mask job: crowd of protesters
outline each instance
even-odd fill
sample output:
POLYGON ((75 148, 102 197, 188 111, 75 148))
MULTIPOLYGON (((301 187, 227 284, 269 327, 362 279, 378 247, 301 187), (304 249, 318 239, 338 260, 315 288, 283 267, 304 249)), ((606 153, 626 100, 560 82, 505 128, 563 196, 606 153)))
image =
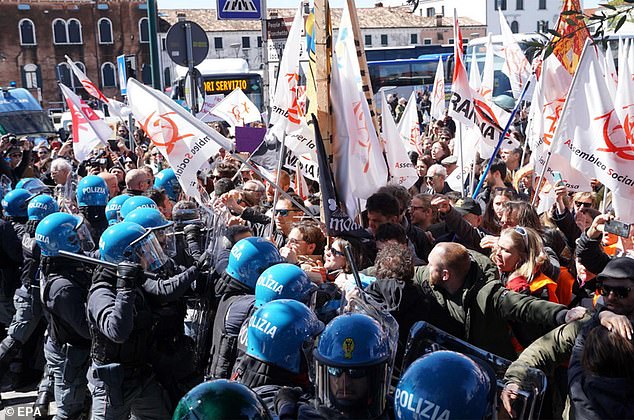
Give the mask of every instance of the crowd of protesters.
MULTIPOLYGON (((410 155, 419 177, 413 188, 385 185, 367 199, 360 221, 366 232, 330 237, 321 221, 319 184, 308 181, 309 195, 301 198, 289 172, 274 170, 265 178, 239 163, 231 151, 220 150, 197 174, 205 206, 183 196, 178 181, 158 148, 137 128, 131 143, 127 126, 119 124, 108 146, 97 147, 85 162, 75 161, 71 142, 52 137, 38 142, 5 134, 0 140, 3 219, 0 223, 0 374, 4 391, 39 381, 36 409, 46 414, 49 402, 56 401, 58 418, 233 418, 244 412, 250 418, 486 418, 504 410, 518 416, 514 402, 535 389, 527 377, 538 368, 548 378, 540 414, 544 418, 634 418, 634 352, 631 323, 634 318, 634 225, 620 237, 604 229, 614 219, 604 187, 595 181, 582 192, 569 194, 564 181, 552 186, 557 200, 541 213, 533 203, 535 192, 528 155, 521 147, 499 151, 475 198, 451 189, 446 180, 456 168, 455 123, 449 117, 424 127, 420 141, 422 154, 410 155), (422 320, 447 334, 510 362, 503 373, 493 372, 489 361, 461 354, 457 347, 425 354, 413 362, 407 356, 409 331, 422 320)), ((487 162, 479 158, 465 189, 477 182, 487 162)), ((418 99, 419 112, 424 113, 429 100, 423 93, 418 99)), ((392 100, 398 118, 406 103, 392 100)), ((520 124, 513 135, 523 143, 520 124)))

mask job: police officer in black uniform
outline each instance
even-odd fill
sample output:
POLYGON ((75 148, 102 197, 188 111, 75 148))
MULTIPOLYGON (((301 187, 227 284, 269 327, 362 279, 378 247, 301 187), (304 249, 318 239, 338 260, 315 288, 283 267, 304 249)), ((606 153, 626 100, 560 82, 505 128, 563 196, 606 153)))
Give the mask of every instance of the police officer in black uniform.
POLYGON ((81 252, 81 241, 77 232, 83 221, 80 217, 65 213, 57 212, 46 217, 39 223, 35 233, 37 243, 42 252, 41 267, 43 279, 42 300, 45 310, 45 315, 48 321, 48 337, 44 349, 48 367, 54 376, 55 386, 55 396, 57 411, 56 418, 71 419, 77 418, 88 408, 86 372, 88 368, 90 351, 90 336, 88 323, 86 317, 86 300, 91 281, 91 275, 81 263, 58 256, 60 250, 76 253, 81 252))

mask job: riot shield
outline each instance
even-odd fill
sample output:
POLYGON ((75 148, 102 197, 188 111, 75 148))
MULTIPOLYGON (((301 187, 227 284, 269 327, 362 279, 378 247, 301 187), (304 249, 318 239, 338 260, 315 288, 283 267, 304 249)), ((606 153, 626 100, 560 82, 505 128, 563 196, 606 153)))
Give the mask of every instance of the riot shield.
MULTIPOLYGON (((458 352, 470 357, 481 365, 494 373, 497 385, 497 397, 493 404, 494 409, 493 418, 508 418, 508 415, 502 406, 500 396, 504 386, 503 378, 506 371, 510 365, 510 361, 474 346, 443 331, 424 321, 419 321, 411 328, 406 347, 403 363, 403 371, 418 358, 430 352, 441 350, 448 350, 458 352)), ((526 420, 539 418, 542 404, 547 385, 545 373, 537 369, 530 368, 527 383, 522 384, 522 389, 530 389, 530 391, 520 390, 513 406, 516 416, 515 418, 526 420)))

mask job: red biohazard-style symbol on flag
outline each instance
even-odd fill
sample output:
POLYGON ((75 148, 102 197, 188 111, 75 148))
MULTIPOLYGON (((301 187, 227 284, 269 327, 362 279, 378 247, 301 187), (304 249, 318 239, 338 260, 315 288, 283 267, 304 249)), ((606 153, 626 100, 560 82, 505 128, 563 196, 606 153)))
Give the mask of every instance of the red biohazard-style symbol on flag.
MULTIPOLYGON (((628 136, 627 131, 620 123, 614 109, 605 114, 595 118, 595 120, 603 120, 603 129, 602 131, 603 137, 606 147, 598 148, 597 151, 607 152, 616 154, 619 157, 626 160, 634 160, 634 146, 632 143, 631 130, 631 126, 629 127, 630 133, 628 136), (619 145, 614 142, 613 139, 623 138, 623 144, 619 145), (619 131, 623 131, 623 136, 619 136, 619 131)), ((629 125, 629 114, 626 118, 626 125, 629 125)))
POLYGON ((565 99, 563 98, 559 98, 555 100, 544 105, 544 114, 547 114, 550 109, 554 109, 554 114, 551 113, 544 118, 550 121, 550 125, 544 131, 544 142, 546 145, 550 145, 556 126, 556 124, 559 120, 565 99))
POLYGON ((141 127, 155 145, 159 147, 165 147, 167 154, 171 153, 177 141, 193 136, 193 134, 180 134, 177 124, 169 116, 176 113, 174 112, 169 112, 162 114, 158 114, 154 111, 141 123, 141 127))
POLYGON ((370 162, 371 144, 369 132, 367 125, 367 121, 365 119, 361 105, 361 102, 354 102, 353 107, 354 113, 358 124, 356 128, 358 133, 357 143, 363 148, 367 150, 365 154, 365 163, 363 167, 363 173, 367 173, 369 169, 370 162))

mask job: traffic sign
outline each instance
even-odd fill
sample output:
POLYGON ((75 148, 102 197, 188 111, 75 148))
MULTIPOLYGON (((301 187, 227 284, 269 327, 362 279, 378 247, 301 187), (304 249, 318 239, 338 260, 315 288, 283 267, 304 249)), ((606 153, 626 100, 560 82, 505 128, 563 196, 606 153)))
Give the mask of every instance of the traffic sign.
POLYGON ((217 15, 218 19, 235 20, 260 20, 262 17, 262 5, 260 0, 217 0, 217 15))
POLYGON ((209 48, 209 43, 208 38, 205 32, 199 25, 194 22, 188 21, 180 21, 171 26, 166 36, 166 47, 169 56, 176 64, 187 67, 189 66, 188 59, 188 47, 186 39, 187 37, 187 26, 191 27, 191 34, 192 56, 193 66, 200 64, 207 56, 209 48))

